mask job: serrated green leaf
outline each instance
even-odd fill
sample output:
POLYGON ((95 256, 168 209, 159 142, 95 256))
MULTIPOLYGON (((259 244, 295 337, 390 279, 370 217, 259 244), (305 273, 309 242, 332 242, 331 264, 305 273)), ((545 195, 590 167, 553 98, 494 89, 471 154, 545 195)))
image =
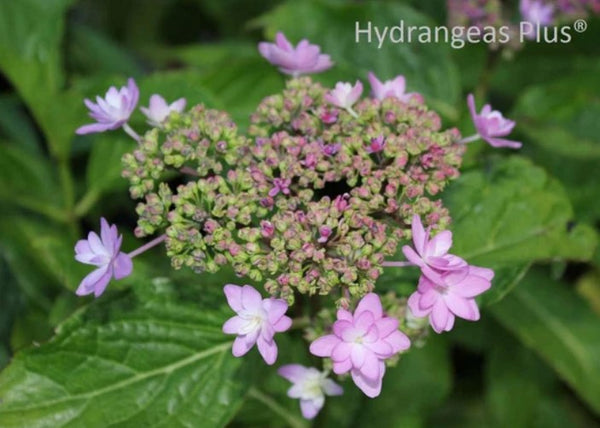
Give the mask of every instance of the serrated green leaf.
POLYGON ((19 353, 0 377, 0 418, 3 427, 100 427, 111 426, 177 427, 181 426, 210 427, 224 426, 237 410, 257 371, 254 367, 252 355, 242 360, 231 356, 231 339, 220 331, 222 324, 231 314, 223 310, 225 299, 212 297, 221 288, 212 283, 205 288, 192 284, 180 284, 176 287, 167 280, 144 280, 140 278, 133 290, 110 296, 106 295, 78 312, 57 328, 55 337, 46 344, 19 353))
POLYGON ((533 270, 515 290, 502 301, 490 308, 497 321, 513 333, 526 345, 539 354, 586 402, 596 413, 600 414, 600 336, 600 318, 571 290, 542 273, 533 270))
POLYGON ((465 172, 445 193, 444 198, 454 220, 452 227, 454 240, 453 251, 473 264, 491 267, 508 267, 540 260, 559 259, 590 260, 597 243, 596 235, 592 228, 583 224, 572 225, 573 212, 566 193, 558 181, 549 177, 545 171, 524 158, 516 156, 505 159, 494 158, 485 170, 465 172))

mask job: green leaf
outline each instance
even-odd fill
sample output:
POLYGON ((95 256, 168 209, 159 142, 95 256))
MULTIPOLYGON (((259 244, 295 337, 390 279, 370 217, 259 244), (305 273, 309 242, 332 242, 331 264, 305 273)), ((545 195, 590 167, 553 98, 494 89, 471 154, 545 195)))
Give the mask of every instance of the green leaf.
POLYGON ((518 120, 519 128, 526 136, 524 149, 542 165, 563 182, 568 189, 568 194, 579 217, 589 221, 594 221, 600 218, 600 190, 596 184, 600 179, 600 171, 597 167, 600 157, 600 123, 597 119, 600 112, 600 100, 597 95, 600 89, 597 77, 600 72, 600 64, 591 70, 579 69, 577 75, 561 79, 551 83, 533 86, 526 90, 519 99, 511 116, 518 120))
POLYGON ((360 3, 340 2, 330 2, 319 0, 309 1, 288 1, 259 19, 254 23, 265 27, 268 38, 273 39, 277 31, 283 31, 294 44, 304 37, 321 46, 323 52, 330 54, 336 64, 331 70, 324 73, 322 78, 332 85, 338 80, 347 80, 366 79, 368 71, 374 71, 380 79, 390 79, 399 74, 406 76, 408 90, 421 92, 428 98, 433 98, 437 107, 452 115, 456 114, 454 108, 460 96, 458 72, 450 59, 450 49, 448 45, 431 43, 394 43, 387 39, 379 49, 375 28, 398 26, 399 19, 403 20, 406 26, 434 26, 433 21, 406 5, 388 2, 364 2, 360 3), (371 22, 371 41, 363 34, 356 44, 355 25, 366 30, 371 22))
POLYGON ((454 240, 453 251, 473 264, 497 268, 523 265, 534 261, 558 258, 563 259, 590 260, 598 240, 593 229, 583 224, 572 225, 573 211, 565 191, 558 181, 548 176, 544 170, 534 165, 527 159, 513 155, 509 159, 493 158, 484 170, 469 171, 463 174, 445 193, 444 198, 454 220, 452 227, 454 240))
POLYGON ((87 168, 87 183, 88 191, 94 191, 100 193, 109 190, 126 189, 128 184, 121 176, 122 167, 121 160, 122 156, 127 152, 132 151, 135 146, 135 142, 125 135, 121 135, 116 137, 108 135, 97 138, 92 146, 87 168))
POLYGON ((34 426, 39 427, 103 427, 111 425, 155 427, 224 426, 239 407, 260 366, 254 354, 242 359, 231 356, 231 338, 222 333, 221 325, 232 314, 222 307, 225 301, 220 288, 207 277, 193 279, 206 283, 204 288, 191 283, 180 284, 176 287, 167 279, 146 280, 139 277, 133 291, 110 296, 106 295, 78 312, 57 328, 55 337, 46 344, 19 353, 0 377, 0 419, 4 427, 34 426))
POLYGON ((502 301, 489 308, 499 322, 519 338, 522 342, 540 355, 577 393, 596 413, 600 414, 600 336, 600 318, 577 296, 563 284, 558 283, 545 274, 535 271, 526 277, 518 287, 502 301))
POLYGON ((56 220, 62 220, 64 216, 58 205, 59 200, 57 196, 59 192, 54 171, 48 160, 39 155, 12 145, 0 144, 0 200, 4 205, 4 209, 11 205, 28 209, 45 215, 56 220))
POLYGON ((61 103, 67 100, 58 96, 64 82, 64 77, 62 69, 60 47, 64 24, 64 14, 73 0, 20 0, 20 1, 0 1, 0 68, 16 88, 30 109, 47 136, 52 151, 58 155, 63 156, 68 152, 72 129, 65 125, 73 113, 61 103))
POLYGON ((26 150, 35 153, 40 153, 40 142, 33 123, 24 110, 17 96, 12 95, 4 95, 0 96, 0 137, 12 142, 26 150), (1 137, 3 133, 4 137, 1 137))
POLYGON ((21 287, 36 303, 41 304, 47 309, 49 304, 44 296, 58 285, 74 290, 85 275, 90 271, 89 267, 74 261, 74 249, 75 240, 71 241, 65 227, 24 216, 6 215, 0 217, 0 234, 2 238, 2 248, 6 254, 13 273, 17 278, 21 287))
POLYGON ((488 355, 486 367, 486 402, 491 418, 490 426, 503 427, 534 427, 538 428, 585 427, 593 426, 594 422, 582 410, 570 407, 577 404, 573 396, 564 389, 551 369, 531 351, 526 349, 513 338, 497 327, 493 332, 494 341, 492 350, 488 355))

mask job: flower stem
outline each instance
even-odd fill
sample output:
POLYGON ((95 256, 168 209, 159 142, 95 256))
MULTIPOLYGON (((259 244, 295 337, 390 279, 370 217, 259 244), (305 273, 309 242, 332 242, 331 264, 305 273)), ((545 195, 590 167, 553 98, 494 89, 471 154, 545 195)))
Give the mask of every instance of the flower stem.
POLYGON ((143 245, 137 249, 127 254, 131 258, 133 258, 142 253, 154 247, 163 242, 167 238, 166 234, 164 234, 143 245))
POLYGON ((459 142, 459 144, 465 144, 479 140, 482 137, 477 133, 473 135, 462 139, 459 142))
POLYGON ((140 138, 139 134, 138 134, 132 129, 128 123, 124 123, 122 127, 124 131, 136 141, 139 142, 140 138))
POLYGON ((198 177, 199 176, 198 172, 194 169, 190 167, 185 166, 181 168, 180 167, 180 172, 184 174, 190 175, 198 177))
POLYGON ((349 107, 345 110, 347 110, 349 114, 353 116, 354 118, 358 119, 359 117, 357 113, 350 107, 349 107))
POLYGON ((95 190, 88 190, 75 206, 74 211, 75 216, 79 218, 84 216, 95 204, 100 196, 99 192, 95 190))
POLYGON ((278 415, 286 421, 290 427, 295 428, 306 428, 308 427, 307 423, 300 419, 290 414, 289 410, 285 409, 280 405, 272 398, 253 387, 251 387, 248 392, 248 397, 252 398, 259 401, 265 405, 276 414, 278 415))
POLYGON ((382 266, 387 267, 403 267, 414 266, 414 264, 408 261, 384 261, 382 264, 382 266))

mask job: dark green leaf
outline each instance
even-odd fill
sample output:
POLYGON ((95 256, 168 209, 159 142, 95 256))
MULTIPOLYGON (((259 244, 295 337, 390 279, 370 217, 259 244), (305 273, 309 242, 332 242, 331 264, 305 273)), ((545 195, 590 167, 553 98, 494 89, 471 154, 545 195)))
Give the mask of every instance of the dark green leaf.
POLYGON ((55 337, 45 345, 19 353, 0 377, 0 419, 5 427, 37 426, 60 427, 72 426, 103 427, 110 425, 155 427, 204 426, 209 427, 224 426, 237 410, 255 373, 252 355, 241 360, 231 355, 231 339, 221 332, 222 323, 232 314, 223 308, 224 296, 212 297, 222 289, 204 278, 205 288, 197 286, 199 278, 195 277, 196 283, 178 284, 177 288, 167 279, 148 280, 140 278, 132 291, 102 298, 77 313, 57 328, 55 337))
POLYGON ((499 322, 521 339, 525 345, 537 352, 549 365, 555 369, 588 404, 596 413, 600 414, 600 336, 600 318, 579 298, 570 290, 563 285, 554 281, 547 275, 534 271, 526 277, 516 289, 501 302, 491 307, 490 310, 499 322))

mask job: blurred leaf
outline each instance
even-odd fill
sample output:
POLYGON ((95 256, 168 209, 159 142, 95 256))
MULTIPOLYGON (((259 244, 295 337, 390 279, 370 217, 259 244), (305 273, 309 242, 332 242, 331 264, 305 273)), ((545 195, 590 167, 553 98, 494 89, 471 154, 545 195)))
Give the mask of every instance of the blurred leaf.
POLYGON ((244 128, 249 124, 249 117, 264 97, 271 95, 282 90, 285 82, 278 72, 258 55, 254 58, 229 60, 204 74, 202 81, 206 87, 210 88, 225 109, 233 118, 239 127, 244 128))
POLYGON ((6 1, 0 2, 0 67, 23 98, 47 136, 52 151, 63 158, 68 152, 72 129, 66 125, 73 114, 72 110, 63 105, 68 99, 58 94, 63 85, 64 79, 61 63, 60 45, 64 26, 64 14, 73 0, 32 0, 6 1), (55 107, 61 104, 61 108, 55 107))
POLYGON ((592 270, 581 276, 577 281, 577 291, 589 304, 595 312, 596 314, 600 316, 600 273, 596 270, 592 270))
POLYGON ((600 414, 600 335, 600 317, 593 313, 589 307, 571 291, 562 284, 556 282, 542 273, 533 270, 511 294, 490 309, 498 321, 538 354, 565 379, 596 413, 600 414))
POLYGON ((399 74, 406 76, 408 91, 417 91, 422 93, 440 109, 452 116, 456 114, 455 108, 460 96, 460 87, 458 73, 450 58, 450 47, 444 44, 426 43, 392 43, 388 38, 379 49, 374 26, 378 26, 381 32, 385 26, 392 27, 397 25, 401 17, 405 25, 428 26, 434 25, 433 21, 406 5, 389 2, 330 2, 322 0, 288 1, 262 17, 256 20, 255 24, 264 25, 268 39, 273 39, 277 31, 282 31, 294 44, 304 37, 322 47, 322 51, 331 55, 336 65, 329 71, 317 77, 332 84, 339 80, 365 80, 369 71, 374 71, 380 79, 390 79, 399 74), (371 43, 363 32, 357 44, 355 38, 355 25, 366 30, 371 22, 371 43))
POLYGON ((510 427, 559 428, 567 426, 583 428, 595 425, 593 420, 585 415, 568 392, 563 389, 551 369, 534 355, 532 351, 527 350, 497 327, 493 332, 493 348, 487 360, 486 375, 486 403, 490 412, 491 420, 490 425, 496 427, 510 427))
POLYGON ((127 75, 138 75, 142 72, 141 68, 132 57, 132 55, 119 45, 110 39, 104 34, 94 30, 87 26, 75 24, 69 27, 68 49, 69 55, 67 59, 73 66, 85 73, 113 73, 127 75))
POLYGON ((600 179, 600 170, 596 167, 600 159, 600 123, 597 119, 600 114, 600 85, 597 77, 600 70, 600 64, 590 71, 579 70, 576 76, 566 78, 550 83, 529 87, 519 99, 511 116, 518 120, 518 127, 528 138, 524 147, 526 152, 565 184, 578 216, 588 221, 600 219, 600 190, 596 184, 600 179))
MULTIPOLYGON (((237 410, 256 372, 252 356, 242 359, 231 356, 231 340, 221 332, 221 325, 231 314, 223 310, 224 298, 215 299, 210 288, 202 289, 189 283, 176 288, 166 279, 149 281, 140 278, 133 291, 111 296, 106 295, 78 312, 57 328, 56 335, 49 343, 19 353, 0 377, 0 418, 4 427, 41 426, 71 426, 104 427, 110 425, 133 426, 224 426, 237 410)), ((210 284, 220 294, 220 287, 210 284)))
POLYGON ((64 216, 58 205, 59 200, 57 196, 59 192, 55 177, 55 173, 48 160, 36 154, 16 146, 5 144, 0 144, 0 200, 4 205, 5 210, 11 204, 38 212, 56 220, 63 220, 64 216))
POLYGON ((402 356, 397 366, 387 369, 380 399, 370 400, 364 396, 362 405, 354 415, 351 426, 360 427, 366 426, 389 427, 402 427, 421 426, 423 421, 443 401, 450 391, 452 378, 449 354, 443 336, 429 337, 427 344, 422 348, 414 348, 402 356))
POLYGON ((14 143, 25 150, 36 153, 40 153, 40 142, 33 123, 26 113, 18 98, 14 95, 2 95, 0 98, 0 132, 4 134, 5 139, 14 143))
POLYGON ((493 158, 485 170, 465 172, 445 193, 445 201, 453 217, 454 246, 452 250, 473 264, 491 267, 510 267, 518 271, 517 265, 524 265, 532 261, 557 258, 580 260, 590 260, 597 243, 595 232, 591 227, 581 224, 570 227, 573 214, 569 200, 560 183, 547 175, 543 170, 522 157, 512 156, 507 159, 493 158))
POLYGON ((112 136, 104 136, 97 138, 92 146, 87 168, 87 185, 88 191, 92 191, 101 192, 109 190, 126 189, 129 183, 121 177, 122 166, 121 159, 124 153, 132 151, 136 143, 125 135, 116 137, 112 136))

